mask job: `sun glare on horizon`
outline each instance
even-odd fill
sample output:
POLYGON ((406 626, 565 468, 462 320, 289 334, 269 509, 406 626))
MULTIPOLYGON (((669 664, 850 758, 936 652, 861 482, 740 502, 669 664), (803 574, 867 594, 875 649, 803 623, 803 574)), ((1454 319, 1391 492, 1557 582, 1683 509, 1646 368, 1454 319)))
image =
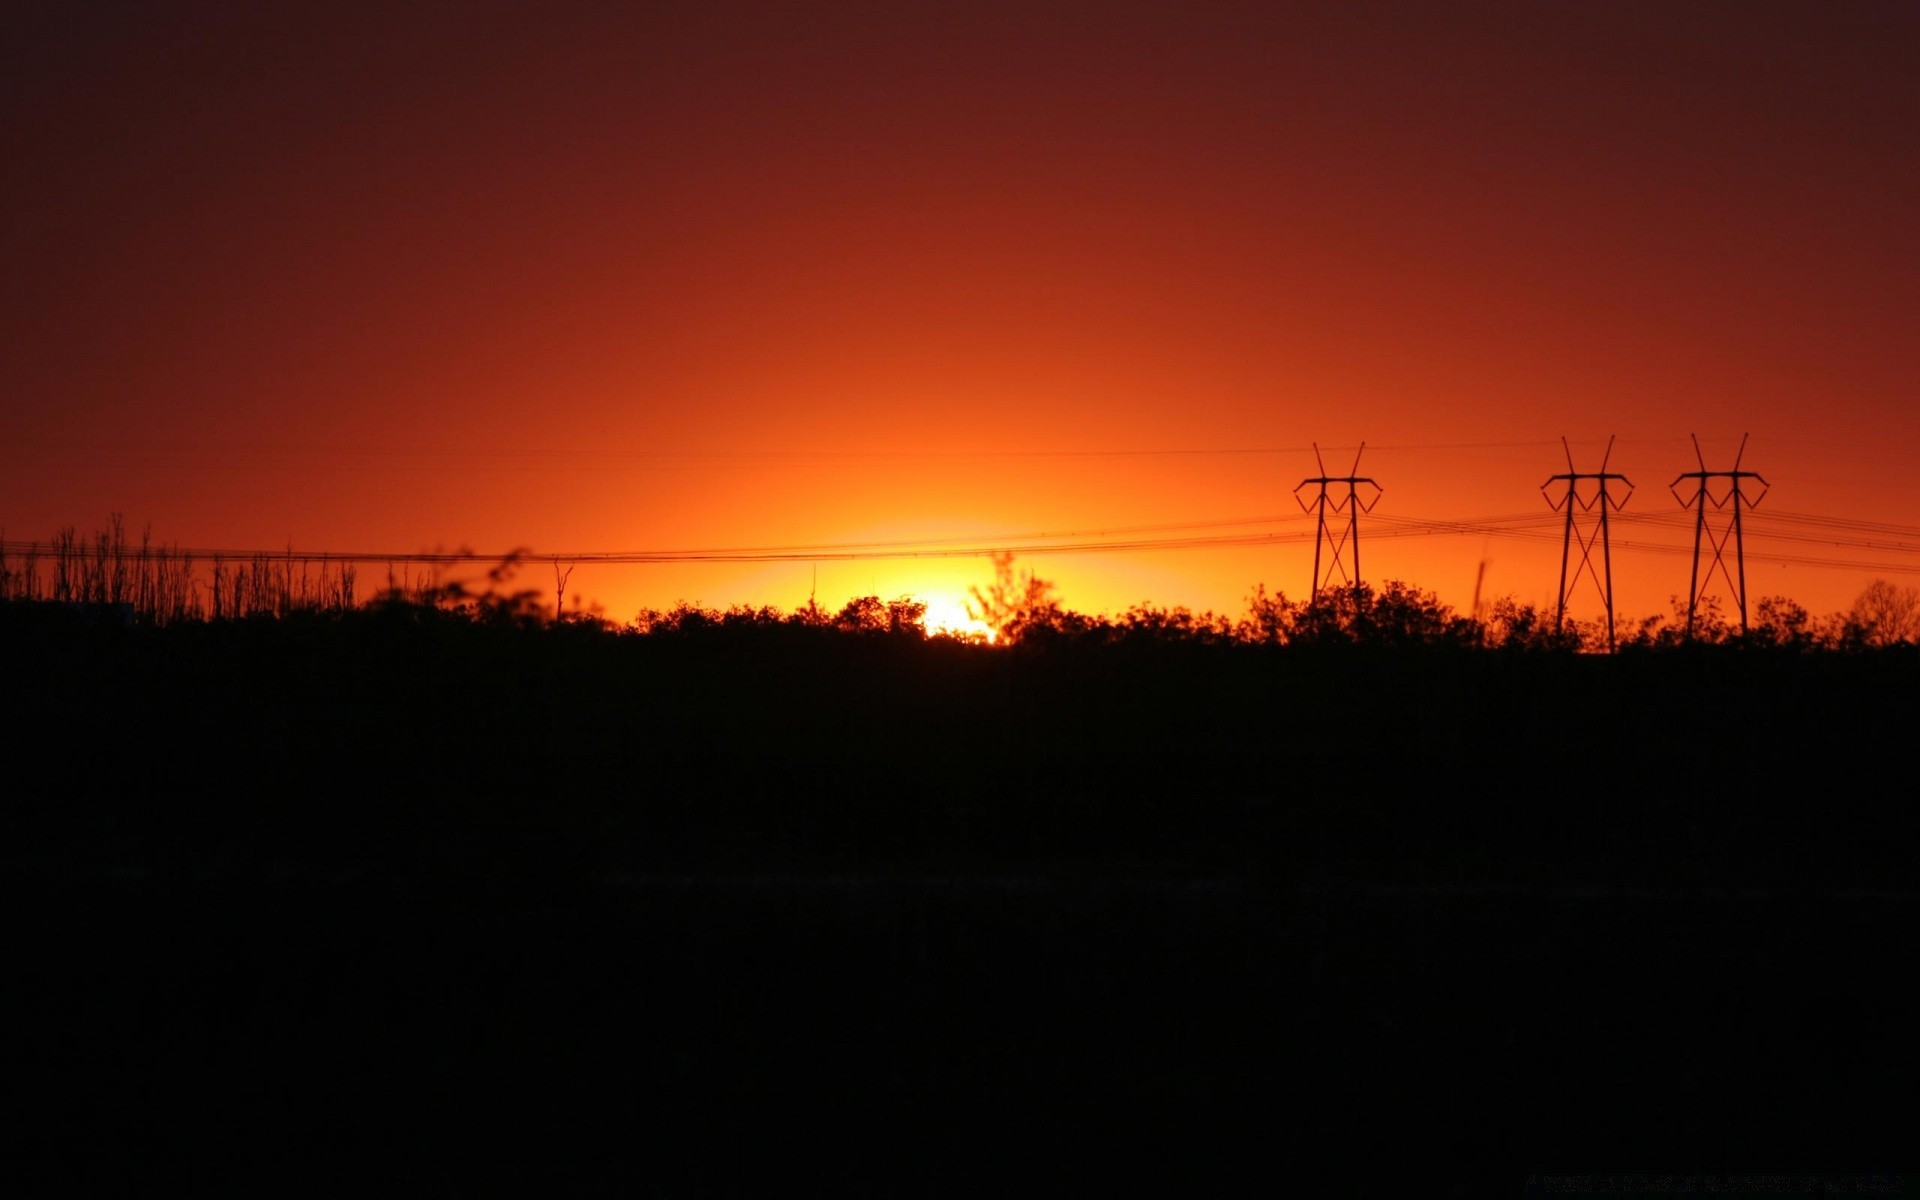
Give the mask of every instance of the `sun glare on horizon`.
POLYGON ((992 628, 971 615, 965 604, 948 595, 930 594, 918 597, 927 605, 923 623, 929 635, 943 634, 960 637, 979 636, 989 641, 995 640, 992 628))

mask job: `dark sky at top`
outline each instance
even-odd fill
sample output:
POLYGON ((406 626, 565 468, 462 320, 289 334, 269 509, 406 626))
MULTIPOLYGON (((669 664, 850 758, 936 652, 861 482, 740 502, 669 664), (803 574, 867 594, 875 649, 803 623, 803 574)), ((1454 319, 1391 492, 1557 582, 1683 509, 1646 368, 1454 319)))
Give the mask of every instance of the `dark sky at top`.
MULTIPOLYGON (((1915 311, 1920 311, 1920 10, 1909 4, 460 5, 44 5, 15 14, 0 54, 0 130, 10 181, 0 205, 0 394, 5 396, 0 522, 9 539, 98 524, 112 511, 184 545, 414 550, 440 545, 567 550, 795 544, 1106 529, 1285 513, 1319 443, 1343 470, 1361 440, 1386 513, 1432 521, 1538 512, 1565 435, 1588 470, 1617 434, 1613 464, 1640 484, 1629 511, 1674 512, 1666 482, 1695 465, 1690 434, 1724 467, 1748 432, 1747 462, 1775 484, 1768 508, 1919 526, 1915 311)), ((1298 593, 1311 545, 1048 560, 1068 601, 1094 610, 1145 599, 1233 609, 1254 580, 1298 593)), ((1559 546, 1484 536, 1383 540, 1378 569, 1463 601, 1482 559, 1491 589, 1546 599, 1559 546)), ((795 565, 653 569, 589 583, 619 616, 640 603, 803 600, 812 576, 795 565)), ((957 591, 984 574, 978 560, 879 561, 822 567, 824 592, 957 591)), ((1753 585, 1832 609, 1879 570, 1773 565, 1753 585)), ((1651 613, 1686 586, 1684 557, 1622 555, 1623 606, 1651 613)))

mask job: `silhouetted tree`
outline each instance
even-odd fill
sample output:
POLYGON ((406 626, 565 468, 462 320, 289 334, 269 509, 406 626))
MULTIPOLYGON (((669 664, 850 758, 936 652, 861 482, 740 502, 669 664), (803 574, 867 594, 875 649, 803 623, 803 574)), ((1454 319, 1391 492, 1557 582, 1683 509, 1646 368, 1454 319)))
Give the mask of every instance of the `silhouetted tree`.
POLYGON ((1479 640, 1479 626, 1469 618, 1461 616, 1432 594, 1398 581, 1387 581, 1378 591, 1368 584, 1325 590, 1316 602, 1299 610, 1293 623, 1291 644, 1319 644, 1338 643, 1390 647, 1474 646, 1479 640))
POLYGON ((1817 625, 1806 608, 1785 597, 1769 596, 1760 599, 1756 605, 1755 618, 1745 641, 1750 645, 1796 651, 1805 651, 1837 643, 1837 632, 1832 621, 1817 625))
POLYGON ((884 632, 887 628, 887 608, 878 597, 869 595, 850 599, 835 618, 833 623, 836 628, 849 632, 884 632))
POLYGON ((722 615, 682 600, 669 610, 642 609, 636 616, 631 628, 635 632, 647 635, 672 634, 692 634, 718 627, 722 620, 722 615))
POLYGON ((1235 627, 1235 636, 1238 641, 1252 644, 1279 645, 1290 639, 1299 606, 1287 599, 1283 593, 1268 595, 1263 584, 1256 584, 1248 600, 1248 611, 1235 627))
POLYGON ((1053 582, 1037 577, 1031 569, 1016 570, 1012 553, 997 553, 992 556, 995 572, 995 581, 984 589, 977 585, 969 588, 970 600, 966 606, 970 617, 990 626, 999 642, 1014 642, 1036 630, 1058 631, 1072 622, 1053 596, 1053 582))
POLYGON ((1543 612, 1535 605, 1522 603, 1511 597, 1503 597, 1492 602, 1481 632, 1483 644, 1503 650, 1573 652, 1583 648, 1582 632, 1577 623, 1556 623, 1551 615, 1543 612))
POLYGON ((925 627, 926 603, 905 594, 887 602, 886 608, 888 633, 925 638, 927 632, 925 627))
POLYGON ((1142 602, 1131 607, 1114 627, 1115 636, 1128 640, 1174 641, 1219 644, 1234 641, 1235 624, 1227 618, 1208 612, 1197 614, 1184 607, 1165 608, 1142 602))
POLYGON ((1898 585, 1883 579, 1876 579, 1868 584, 1857 596, 1847 615, 1860 629, 1867 644, 1877 646, 1920 642, 1920 588, 1898 585))
POLYGON ((870 595, 851 599, 833 620, 833 625, 841 631, 863 633, 881 633, 925 637, 925 603, 905 594, 887 602, 870 595))
POLYGON ((718 622, 723 628, 736 629, 762 629, 778 627, 786 622, 778 610, 769 605, 737 604, 729 607, 719 618, 718 622))
POLYGON ((820 605, 816 595, 810 594, 806 603, 796 607, 788 618, 789 623, 804 627, 826 627, 834 623, 834 614, 820 605))

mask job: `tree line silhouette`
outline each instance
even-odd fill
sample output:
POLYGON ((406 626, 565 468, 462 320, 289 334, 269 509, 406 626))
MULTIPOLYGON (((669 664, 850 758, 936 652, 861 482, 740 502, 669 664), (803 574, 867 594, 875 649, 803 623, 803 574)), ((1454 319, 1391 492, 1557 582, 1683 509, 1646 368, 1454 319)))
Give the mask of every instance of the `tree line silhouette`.
MULTIPOLYGON (((1184 642, 1199 645, 1352 645, 1533 651, 1599 651, 1609 646, 1604 619, 1565 618, 1509 596, 1494 599, 1478 614, 1461 614, 1429 592, 1399 580, 1330 588, 1300 600, 1255 585, 1238 616, 1141 602, 1118 614, 1086 614, 1063 605, 1053 584, 1005 552, 992 557, 993 580, 970 588, 968 610, 990 633, 927 628, 925 602, 911 595, 853 597, 836 609, 811 599, 793 609, 742 604, 716 609, 685 601, 667 609, 644 609, 624 624, 564 603, 566 576, 557 570, 553 604, 541 589, 516 585, 523 555, 509 555, 477 579, 445 578, 438 569, 397 576, 390 567, 383 586, 368 592, 356 562, 265 554, 230 562, 217 556, 204 565, 143 530, 136 542, 116 514, 106 528, 84 538, 69 526, 42 548, 0 552, 0 605, 14 612, 155 626, 187 622, 400 612, 531 629, 558 625, 645 636, 767 635, 776 630, 877 634, 996 644, 1184 642)), ((1816 616, 1784 595, 1760 597, 1745 631, 1727 618, 1716 595, 1702 596, 1690 622, 1683 598, 1672 597, 1672 611, 1623 622, 1614 643, 1627 651, 1705 644, 1805 651, 1855 651, 1920 642, 1920 589, 1876 578, 1861 591, 1847 611, 1816 616)))

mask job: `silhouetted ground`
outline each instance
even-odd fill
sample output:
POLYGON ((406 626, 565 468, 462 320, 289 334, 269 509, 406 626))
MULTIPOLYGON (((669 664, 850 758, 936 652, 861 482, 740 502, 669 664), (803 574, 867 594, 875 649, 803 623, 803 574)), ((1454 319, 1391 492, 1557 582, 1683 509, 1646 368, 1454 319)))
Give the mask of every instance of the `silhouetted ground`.
POLYGON ((60 1192, 131 1182, 408 1192, 502 1187, 585 1194, 702 1195, 808 1189, 886 1195, 1139 1185, 1206 1194, 1308 1190, 1308 1168, 1348 1173, 1352 1190, 1516 1195, 1528 1173, 1623 1168, 1888 1170, 1903 1152, 1916 1053, 1904 977, 1916 963, 1911 759, 1920 676, 1910 655, 1663 651, 1617 657, 1064 643, 999 652, 874 635, 612 639, 586 631, 529 632, 391 619, 5 635, 9 1075, 20 1101, 10 1170, 60 1192))

